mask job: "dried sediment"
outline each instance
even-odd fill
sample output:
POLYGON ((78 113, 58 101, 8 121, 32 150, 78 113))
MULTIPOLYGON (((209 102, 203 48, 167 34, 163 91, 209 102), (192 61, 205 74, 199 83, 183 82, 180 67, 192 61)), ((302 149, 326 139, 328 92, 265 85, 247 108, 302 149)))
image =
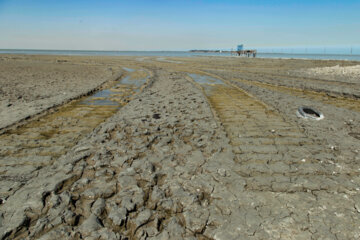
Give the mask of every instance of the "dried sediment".
MULTIPOLYGON (((301 96, 290 91, 275 91, 276 88, 266 88, 262 85, 236 80, 239 74, 224 66, 224 70, 204 69, 223 61, 218 59, 205 63, 206 59, 181 59, 183 65, 169 62, 156 63, 149 61, 140 64, 154 70, 153 82, 109 120, 99 126, 89 137, 82 140, 70 151, 52 165, 36 170, 36 177, 29 179, 0 205, 1 217, 0 233, 3 238, 78 239, 83 238, 98 239, 235 239, 359 239, 359 202, 358 141, 352 136, 359 130, 355 123, 360 119, 356 109, 343 106, 332 106, 308 95, 301 96), (187 80, 186 68, 193 72, 215 74, 226 83, 209 91, 202 91, 203 86, 187 80), (325 119, 317 122, 305 121, 297 118, 295 114, 298 105, 313 105, 325 114, 325 119)), ((264 82, 270 81, 265 74, 257 80, 264 82)))
POLYGON ((217 125, 203 95, 187 81, 176 75, 165 77, 168 73, 160 72, 157 81, 141 95, 126 106, 119 113, 97 129, 90 139, 82 141, 72 152, 62 157, 53 167, 41 169, 38 175, 12 196, 0 208, 9 210, 4 212, 5 225, 1 228, 5 235, 22 237, 22 234, 50 239, 59 234, 71 238, 83 236, 136 236, 179 237, 202 235, 208 227, 215 223, 211 216, 211 210, 216 214, 223 210, 210 207, 213 198, 222 191, 221 181, 230 182, 230 176, 236 176, 226 163, 232 164, 232 152, 224 133, 217 125), (14 208, 20 202, 26 203, 21 209, 14 208), (68 228, 73 228, 71 236, 67 236, 68 228), (49 179, 44 184, 43 178, 49 179))
MULTIPOLYGON (((261 239, 265 238, 276 239, 300 239, 319 238, 323 237, 345 239, 358 238, 359 232, 354 217, 358 219, 357 207, 351 208, 357 203, 359 196, 359 142, 349 134, 360 130, 353 124, 360 119, 359 113, 345 108, 331 106, 295 95, 281 93, 258 87, 258 84, 245 84, 241 81, 230 81, 230 85, 219 85, 213 88, 208 97, 212 106, 218 114, 232 145, 236 163, 233 170, 243 177, 245 191, 241 193, 240 206, 247 203, 246 196, 252 195, 252 204, 259 204, 254 212, 257 224, 251 232, 249 225, 241 229, 249 231, 244 236, 239 233, 234 237, 261 239), (324 120, 318 122, 299 120, 295 114, 297 106, 293 103, 309 106, 314 105, 328 115, 324 120), (274 213, 278 211, 288 214, 282 220, 274 213), (333 215, 337 216, 332 222, 325 218, 333 215), (339 196, 346 199, 339 204, 339 196), (282 227, 274 225, 275 222, 282 227), (273 212, 267 215, 267 211, 273 212), (346 229, 345 233, 340 229, 346 229)), ((234 231, 234 227, 227 228, 229 232, 234 231)), ((245 209, 244 214, 251 211, 245 209)), ((228 234, 226 238, 232 238, 228 234)))
POLYGON ((331 80, 335 80, 358 83, 358 82, 360 78, 360 65, 350 66, 346 66, 334 65, 336 66, 326 67, 321 67, 305 69, 296 71, 299 74, 305 75, 313 77, 331 79, 331 80))

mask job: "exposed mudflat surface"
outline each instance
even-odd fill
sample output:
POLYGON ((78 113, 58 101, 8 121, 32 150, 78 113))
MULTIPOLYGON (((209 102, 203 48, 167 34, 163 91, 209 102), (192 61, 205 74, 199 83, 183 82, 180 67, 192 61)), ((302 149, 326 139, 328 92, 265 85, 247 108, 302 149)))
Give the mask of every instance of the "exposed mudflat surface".
POLYGON ((76 58, 36 56, 21 56, 1 55, 0 60, 0 129, 17 122, 20 120, 41 112, 55 105, 61 104, 88 92, 96 88, 106 81, 118 77, 121 72, 118 68, 112 67, 108 64, 104 63, 99 64, 88 61, 84 62, 76 58))
POLYGON ((350 66, 345 66, 335 65, 337 66, 327 67, 320 67, 297 71, 297 73, 307 76, 324 78, 341 81, 348 82, 358 83, 358 82, 360 78, 360 65, 350 66))
MULTIPOLYGON (((120 78, 110 80, 93 96, 76 101, 83 107, 71 113, 74 101, 36 118, 25 121, 22 126, 9 127, 0 137, 0 141, 8 143, 1 147, 0 174, 0 239, 227 239, 360 239, 360 79, 353 74, 332 73, 327 70, 342 67, 353 69, 357 62, 199 57, 187 58, 152 58, 110 57, 106 58, 68 57, 66 62, 55 63, 57 57, 45 56, 40 58, 43 64, 53 61, 54 66, 74 62, 87 68, 92 64, 100 67, 95 72, 103 77, 101 70, 110 67, 119 71, 110 75, 122 74, 120 78), (322 112, 326 118, 318 122, 297 117, 296 112, 300 106, 310 106, 322 112), (107 101, 118 101, 122 107, 117 109, 107 101), (88 109, 95 108, 92 115, 88 109)), ((22 66, 24 60, 15 59, 12 66, 22 66)), ((39 57, 26 57, 28 61, 37 63, 39 57)), ((42 79, 37 86, 47 86, 47 80, 42 79)), ((78 96, 86 93, 85 88, 76 92, 78 96)), ((14 97, 18 90, 13 87, 14 97)), ((41 67, 35 71, 44 72, 41 67)))

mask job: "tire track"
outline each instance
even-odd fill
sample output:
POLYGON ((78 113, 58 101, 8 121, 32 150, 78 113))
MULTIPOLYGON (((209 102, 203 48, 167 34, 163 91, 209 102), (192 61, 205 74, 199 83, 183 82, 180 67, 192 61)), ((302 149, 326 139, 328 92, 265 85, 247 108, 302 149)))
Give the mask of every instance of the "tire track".
POLYGON ((4 185, 0 187, 0 198, 5 200, 14 192, 30 179, 37 174, 38 170, 46 166, 52 165, 57 159, 68 151, 81 139, 91 132, 97 126, 118 111, 120 107, 126 105, 130 100, 134 94, 142 89, 146 80, 150 73, 142 70, 129 73, 129 74, 117 82, 105 85, 103 90, 98 91, 94 95, 75 100, 58 108, 52 112, 38 119, 31 120, 27 123, 19 127, 10 129, 0 136, 0 179, 4 185))
POLYGON ((252 85, 271 90, 272 91, 285 93, 300 97, 322 102, 323 103, 332 105, 337 107, 344 108, 354 111, 360 112, 360 99, 349 98, 345 97, 337 96, 331 96, 324 92, 318 92, 307 90, 289 87, 274 85, 267 83, 261 83, 256 81, 252 81, 241 79, 234 79, 235 82, 241 82, 250 85, 252 85))
POLYGON ((317 142, 308 137, 298 126, 288 122, 278 113, 243 90, 230 84, 212 84, 200 83, 212 107, 223 124, 227 133, 236 156, 235 160, 239 163, 237 171, 240 175, 246 178, 246 188, 253 191, 298 192, 318 190, 334 191, 338 190, 340 181, 349 190, 356 190, 356 186, 347 175, 354 173, 349 169, 340 171, 331 160, 334 157, 331 152, 326 152, 321 142, 317 142))

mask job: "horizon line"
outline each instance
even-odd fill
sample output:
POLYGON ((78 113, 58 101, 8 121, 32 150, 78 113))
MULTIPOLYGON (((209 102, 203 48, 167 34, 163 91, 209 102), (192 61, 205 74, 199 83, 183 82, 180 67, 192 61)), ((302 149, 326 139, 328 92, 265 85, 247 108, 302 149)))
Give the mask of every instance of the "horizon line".
MULTIPOLYGON (((194 50, 214 50, 229 51, 233 49, 236 49, 236 47, 231 47, 233 48, 197 48, 178 50, 112 50, 90 49, 52 49, 30 48, 0 48, 0 50, 25 50, 46 51, 93 51, 114 52, 167 52, 173 52, 189 51, 194 50)), ((305 49, 320 48, 324 49, 325 48, 329 49, 334 48, 342 48, 347 49, 356 48, 360 48, 360 45, 346 45, 348 46, 340 45, 329 45, 325 46, 317 45, 315 46, 284 46, 262 47, 255 47, 251 46, 248 48, 263 49, 305 49)))

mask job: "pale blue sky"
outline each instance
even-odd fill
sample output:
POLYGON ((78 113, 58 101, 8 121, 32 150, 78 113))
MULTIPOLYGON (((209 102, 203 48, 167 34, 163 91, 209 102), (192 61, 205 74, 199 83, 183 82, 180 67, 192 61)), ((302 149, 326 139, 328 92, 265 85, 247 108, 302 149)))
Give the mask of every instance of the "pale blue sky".
POLYGON ((329 0, 297 0, 287 1, 281 0, 237 1, 233 0, 187 1, 127 1, 72 1, 66 0, 60 1, 46 0, 0 0, 0 48, 91 50, 177 50, 200 49, 226 49, 235 48, 237 44, 242 43, 250 47, 268 47, 353 46, 360 45, 360 1, 345 0, 341 1, 329 0))

